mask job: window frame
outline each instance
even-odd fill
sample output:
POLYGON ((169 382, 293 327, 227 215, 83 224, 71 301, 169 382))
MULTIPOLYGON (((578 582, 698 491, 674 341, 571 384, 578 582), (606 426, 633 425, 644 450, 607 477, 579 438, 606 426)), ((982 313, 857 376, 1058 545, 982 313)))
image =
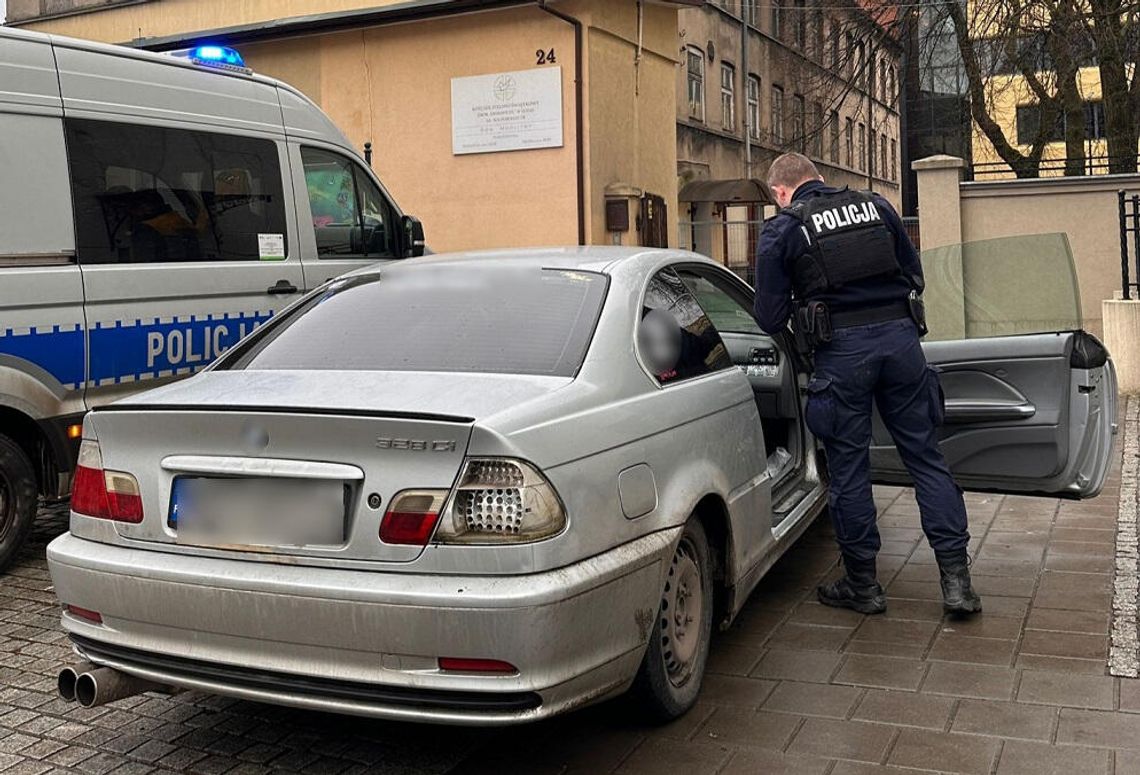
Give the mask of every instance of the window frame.
POLYGON ((748 135, 751 140, 760 140, 762 136, 761 124, 762 120, 762 105, 761 101, 762 83, 760 76, 751 74, 747 76, 746 99, 749 121, 748 135))
POLYGON ((730 62, 722 61, 720 71, 720 86, 721 108, 722 113, 721 120, 722 128, 726 131, 735 133, 736 125, 736 93, 735 89, 736 81, 736 67, 730 62))
POLYGON ((801 94, 793 94, 792 101, 792 123, 791 142, 796 149, 803 154, 806 150, 806 102, 805 97, 801 94))
POLYGON ((772 99, 770 109, 770 135, 772 142, 782 146, 785 141, 785 120, 784 91, 781 85, 773 84, 771 90, 772 99))
POLYGON ((845 136, 846 166, 851 169, 854 169, 855 137, 854 122, 852 118, 846 117, 844 131, 845 136))
POLYGON ((686 47, 687 60, 686 64, 688 108, 689 118, 705 123, 706 114, 705 109, 705 55, 702 49, 692 44, 686 47), (699 63, 699 67, 694 71, 693 67, 694 62, 699 63), (697 94, 694 101, 694 84, 696 88, 697 94))

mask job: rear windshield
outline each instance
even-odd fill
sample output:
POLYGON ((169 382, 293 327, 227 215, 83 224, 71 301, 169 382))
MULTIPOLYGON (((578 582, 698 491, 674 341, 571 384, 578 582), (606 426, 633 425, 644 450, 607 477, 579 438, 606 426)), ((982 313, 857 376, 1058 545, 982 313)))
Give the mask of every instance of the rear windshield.
POLYGON ((346 370, 472 372, 572 376, 578 371, 590 342, 606 292, 607 278, 597 273, 529 268, 458 267, 451 264, 436 266, 395 267, 385 272, 335 281, 329 288, 270 324, 218 368, 260 370, 346 370))

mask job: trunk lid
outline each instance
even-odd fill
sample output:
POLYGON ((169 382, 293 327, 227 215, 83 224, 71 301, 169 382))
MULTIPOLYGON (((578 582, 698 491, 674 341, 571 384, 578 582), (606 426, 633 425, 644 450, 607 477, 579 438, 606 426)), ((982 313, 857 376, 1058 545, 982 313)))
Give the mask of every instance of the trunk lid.
POLYGON ((119 541, 133 545, 183 553, 342 567, 413 562, 424 548, 380 542, 379 524, 394 496, 405 490, 450 490, 461 468, 476 419, 549 394, 570 380, 486 375, 380 373, 208 372, 200 376, 93 412, 89 418, 102 452, 104 469, 132 473, 139 482, 144 518, 139 524, 114 523, 119 541), (193 491, 195 504, 212 493, 210 502, 237 511, 236 503, 251 504, 262 539, 240 541, 206 540, 178 528, 176 500, 186 514, 187 493, 193 491), (305 535, 323 536, 318 543, 298 542, 297 521, 305 535), (312 494, 312 499, 293 498, 292 493, 312 494))

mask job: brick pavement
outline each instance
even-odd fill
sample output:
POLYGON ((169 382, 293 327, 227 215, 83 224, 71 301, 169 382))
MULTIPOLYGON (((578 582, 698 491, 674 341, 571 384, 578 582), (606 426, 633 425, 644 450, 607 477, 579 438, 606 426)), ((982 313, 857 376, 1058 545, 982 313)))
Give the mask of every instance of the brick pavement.
POLYGON ((876 489, 884 544, 879 569, 890 600, 887 615, 872 618, 819 606, 811 592, 818 582, 839 572, 827 521, 820 521, 767 577, 734 627, 716 638, 702 698, 692 713, 672 724, 656 728, 640 722, 630 704, 620 700, 526 728, 475 730, 385 723, 260 705, 190 693, 171 698, 142 697, 87 711, 54 698, 54 675, 70 652, 60 632, 43 556, 44 543, 64 528, 63 509, 47 509, 22 560, 0 583, 0 773, 144 773, 156 770, 203 773, 328 772, 468 773, 810 773, 825 775, 942 772, 1050 775, 1140 773, 1140 681, 1106 676, 1114 548, 1120 460, 1101 498, 1087 503, 969 494, 975 581, 984 598, 985 614, 967 623, 941 617, 934 557, 921 537, 913 494, 897 487, 876 489))

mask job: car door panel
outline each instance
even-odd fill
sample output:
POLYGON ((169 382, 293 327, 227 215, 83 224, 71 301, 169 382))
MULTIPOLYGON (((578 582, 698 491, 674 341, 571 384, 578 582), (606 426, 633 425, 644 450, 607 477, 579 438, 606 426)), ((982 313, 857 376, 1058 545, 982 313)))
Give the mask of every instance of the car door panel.
MULTIPOLYGON (((939 433, 941 448, 958 483, 966 489, 1088 497, 1098 493, 1108 468, 1115 428, 1116 386, 1111 360, 1084 355, 1091 342, 1095 351, 1100 344, 1082 331, 924 343, 927 361, 939 370, 946 415, 939 433)), ((872 470, 877 481, 902 482, 910 480, 878 413, 873 420, 872 470)))

